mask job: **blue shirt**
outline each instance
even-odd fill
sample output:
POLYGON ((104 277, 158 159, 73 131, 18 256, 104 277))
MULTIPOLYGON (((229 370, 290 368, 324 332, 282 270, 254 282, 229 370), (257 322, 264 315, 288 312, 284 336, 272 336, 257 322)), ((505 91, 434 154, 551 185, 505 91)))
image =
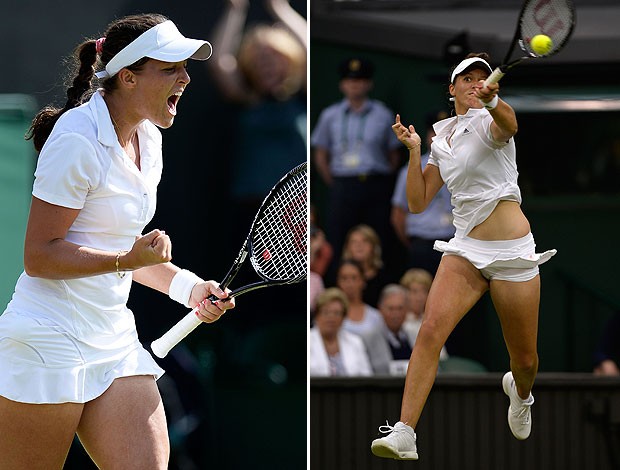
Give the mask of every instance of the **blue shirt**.
MULTIPOLYGON (((422 213, 414 214, 409 212, 406 193, 406 180, 408 167, 406 164, 399 172, 392 199, 392 205, 403 209, 407 211, 405 231, 408 236, 421 238, 429 240, 440 239, 446 240, 450 238, 454 235, 455 231, 453 224, 452 207, 450 199, 450 194, 446 186, 443 185, 426 209, 422 213)), ((423 170, 428 162, 429 153, 426 153, 421 156, 421 166, 423 170)))
POLYGON ((352 110, 347 100, 345 99, 326 108, 320 115, 316 126, 311 136, 311 145, 328 150, 330 158, 330 168, 332 175, 338 177, 355 176, 363 174, 391 174, 391 168, 388 156, 389 152, 401 145, 391 128, 394 114, 382 103, 376 100, 367 100, 360 111, 352 110))

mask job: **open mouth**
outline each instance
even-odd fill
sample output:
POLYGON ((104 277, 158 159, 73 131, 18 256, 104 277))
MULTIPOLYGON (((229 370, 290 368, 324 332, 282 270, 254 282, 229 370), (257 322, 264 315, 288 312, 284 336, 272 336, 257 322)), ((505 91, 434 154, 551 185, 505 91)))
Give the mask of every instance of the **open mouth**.
POLYGON ((177 104, 182 94, 182 92, 178 92, 168 97, 167 101, 168 109, 171 115, 176 116, 177 112, 177 104))

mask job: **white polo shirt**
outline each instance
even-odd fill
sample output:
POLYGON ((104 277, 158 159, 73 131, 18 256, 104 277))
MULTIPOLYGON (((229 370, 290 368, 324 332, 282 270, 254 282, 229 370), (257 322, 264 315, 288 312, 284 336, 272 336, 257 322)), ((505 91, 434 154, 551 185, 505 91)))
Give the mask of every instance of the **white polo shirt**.
MULTIPOLYGON (((137 168, 120 146, 106 105, 100 92, 96 92, 89 102, 67 112, 59 119, 40 154, 36 168, 33 195, 51 204, 81 210, 67 233, 66 240, 82 246, 112 251, 129 250, 155 213, 156 201, 156 189, 161 177, 162 167, 161 133, 150 121, 144 121, 138 128, 141 170, 137 168)), ((121 348, 134 342, 137 336, 133 314, 126 306, 132 282, 131 272, 121 279, 115 273, 65 280, 34 279, 23 272, 17 283, 15 292, 7 309, 25 315, 50 321, 84 342, 98 348, 109 349, 121 348)))
POLYGON ((521 203, 521 194, 517 182, 518 176, 515 145, 513 137, 507 142, 496 142, 491 135, 490 126, 493 118, 486 109, 469 109, 466 114, 444 119, 433 126, 436 133, 431 146, 431 153, 427 164, 438 166, 442 178, 451 194, 456 237, 463 238, 476 226, 483 222, 492 212, 500 200, 509 200, 521 203))

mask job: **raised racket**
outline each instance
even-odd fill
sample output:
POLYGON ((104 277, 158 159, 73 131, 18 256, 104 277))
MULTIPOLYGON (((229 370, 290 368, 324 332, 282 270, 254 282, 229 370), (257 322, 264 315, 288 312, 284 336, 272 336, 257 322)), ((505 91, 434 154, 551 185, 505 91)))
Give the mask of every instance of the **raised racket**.
MULTIPOLYGON (((232 265, 220 285, 223 290, 227 288, 240 270, 247 257, 258 277, 257 281, 232 290, 228 297, 236 297, 251 291, 270 286, 298 283, 306 279, 307 273, 307 163, 303 163, 293 169, 280 179, 265 198, 253 220, 249 233, 232 265)), ((202 323, 197 317, 197 306, 151 345, 153 353, 160 358, 165 357, 172 348, 202 323)), ((218 298, 212 295, 208 299, 214 301, 218 298)))
POLYGON ((557 53, 566 45, 573 31, 575 23, 575 10, 571 0, 526 0, 522 7, 513 39, 502 64, 494 70, 485 81, 485 86, 491 83, 497 83, 510 69, 526 59, 548 57, 557 53), (549 50, 542 53, 538 53, 532 49, 531 40, 538 35, 546 35, 551 39, 552 44, 549 50), (519 57, 511 60, 517 44, 519 57))

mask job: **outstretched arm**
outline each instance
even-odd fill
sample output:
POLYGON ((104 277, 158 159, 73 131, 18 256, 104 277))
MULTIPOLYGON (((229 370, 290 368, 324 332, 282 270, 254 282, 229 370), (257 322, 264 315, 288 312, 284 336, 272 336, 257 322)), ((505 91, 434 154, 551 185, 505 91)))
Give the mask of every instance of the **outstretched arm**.
POLYGON ((486 87, 476 89, 477 97, 484 103, 491 103, 497 96, 497 105, 492 109, 488 109, 493 119, 491 126, 491 133, 497 142, 505 142, 515 135, 518 129, 516 115, 512 107, 498 97, 499 87, 499 83, 490 84, 486 87))
POLYGON ((249 92, 240 73, 236 55, 242 39, 244 26, 246 21, 249 4, 248 0, 227 0, 227 8, 216 26, 213 37, 214 49, 213 57, 207 62, 218 87, 227 98, 237 101, 244 101, 248 98, 249 92))
POLYGON ((274 19, 280 22, 298 39, 305 49, 307 49, 307 23, 306 19, 290 6, 288 0, 265 0, 265 7, 270 12, 274 19))

